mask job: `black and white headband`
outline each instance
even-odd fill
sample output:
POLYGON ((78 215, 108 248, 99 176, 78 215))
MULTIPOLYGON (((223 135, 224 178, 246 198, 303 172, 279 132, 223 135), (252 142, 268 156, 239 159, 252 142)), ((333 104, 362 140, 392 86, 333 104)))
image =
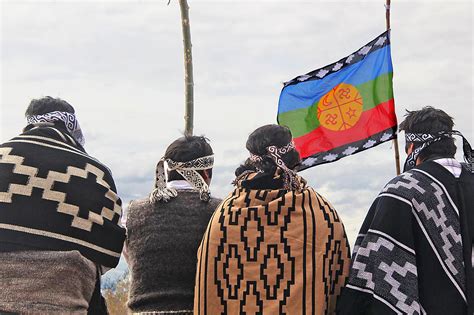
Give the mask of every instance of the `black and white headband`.
POLYGON ((289 169, 284 162, 282 158, 283 155, 295 149, 294 143, 291 142, 286 145, 282 147, 270 146, 266 148, 267 154, 261 156, 259 155, 251 154, 249 159, 254 163, 258 163, 263 161, 265 157, 269 157, 275 162, 276 166, 282 170, 284 175, 284 188, 288 190, 295 190, 299 191, 302 187, 302 183, 294 170, 289 169))
POLYGON ((27 124, 43 123, 47 122, 48 123, 53 123, 57 121, 62 121, 64 124, 67 130, 80 145, 84 147, 85 139, 76 116, 72 113, 59 111, 50 112, 45 114, 39 115, 27 116, 27 124))
POLYGON ((198 171, 212 168, 214 163, 214 155, 202 157, 186 162, 177 162, 170 159, 161 158, 156 167, 156 177, 154 189, 150 195, 150 202, 154 203, 161 200, 167 202, 172 198, 176 197, 177 193, 176 189, 167 187, 166 182, 164 163, 166 162, 168 170, 174 170, 180 174, 183 178, 197 190, 199 191, 201 200, 206 202, 210 200, 210 192, 209 187, 198 171))
POLYGON ((409 170, 415 167, 417 158, 418 158, 422 151, 428 147, 432 144, 445 138, 452 138, 452 136, 460 136, 463 140, 463 146, 464 158, 467 164, 469 164, 470 169, 473 170, 474 162, 473 154, 471 146, 467 140, 459 131, 454 130, 452 131, 443 131, 436 134, 409 133, 405 133, 405 138, 406 142, 422 143, 422 145, 414 149, 407 157, 404 167, 404 172, 409 170))

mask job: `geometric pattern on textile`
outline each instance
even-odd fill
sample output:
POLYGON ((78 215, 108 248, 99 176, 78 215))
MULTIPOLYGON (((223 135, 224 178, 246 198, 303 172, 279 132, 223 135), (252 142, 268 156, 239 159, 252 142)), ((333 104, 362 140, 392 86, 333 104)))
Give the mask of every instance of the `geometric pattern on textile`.
POLYGON ((411 252, 396 244, 387 238, 380 235, 369 232, 364 238, 355 255, 349 280, 349 286, 355 289, 362 288, 374 293, 387 304, 391 306, 404 314, 422 314, 422 306, 418 303, 417 274, 415 255, 411 252))
POLYGON ((81 147, 77 145, 63 128, 45 127, 39 126, 30 129, 0 145, 0 241, 20 247, 26 246, 43 250, 63 251, 77 250, 85 257, 98 264, 112 268, 116 266, 119 260, 125 238, 125 230, 118 224, 121 213, 121 200, 117 195, 114 181, 110 170, 99 161, 88 155, 81 147))
POLYGON ((368 55, 373 52, 385 46, 390 44, 390 40, 387 31, 363 47, 358 51, 346 57, 323 68, 315 70, 303 75, 296 77, 290 81, 284 82, 284 86, 310 80, 318 80, 322 79, 326 76, 338 71, 344 66, 349 66, 358 63, 368 55))
POLYGON ((463 262, 462 238, 459 217, 457 210, 450 200, 446 190, 442 184, 422 171, 416 169, 411 171, 404 173, 387 184, 382 193, 394 194, 406 200, 406 202, 412 205, 413 211, 420 224, 420 228, 425 231, 435 252, 440 259, 440 262, 448 276, 464 297, 465 287, 465 276, 463 262))
MULTIPOLYGON (((265 206, 262 213, 258 214, 259 208, 249 208, 245 215, 242 219, 240 214, 232 209, 232 202, 222 209, 221 215, 228 214, 230 227, 225 226, 224 220, 220 220, 221 224, 220 228, 224 236, 220 241, 215 259, 216 272, 223 274, 222 278, 216 277, 215 282, 221 302, 224 307, 224 313, 226 313, 226 300, 238 300, 242 291, 244 297, 240 302, 240 309, 244 312, 255 308, 262 309, 263 305, 263 299, 276 300, 280 306, 280 313, 283 313, 283 308, 290 292, 290 286, 295 282, 295 259, 292 255, 292 250, 284 233, 288 230, 289 217, 294 209, 293 204, 283 204, 275 209, 265 206), (262 246, 262 241, 266 240, 264 225, 273 226, 280 231, 282 242, 262 246), (258 269, 260 276, 258 281, 244 281, 244 267, 251 262, 259 265, 258 269), (232 240, 226 237, 232 225, 236 225, 240 232, 240 239, 232 240), (238 222, 244 223, 237 226, 238 222)), ((257 196, 253 198, 265 198, 266 196, 257 196)))
POLYGON ((361 152, 379 145, 389 140, 395 139, 397 136, 396 127, 394 127, 372 135, 362 140, 353 142, 345 145, 342 145, 334 149, 324 152, 320 152, 305 158, 301 162, 297 167, 297 171, 301 171, 314 166, 322 164, 329 163, 333 162, 345 157, 356 153, 361 152))
POLYGON ((63 122, 65 127, 68 131, 81 146, 84 146, 85 142, 85 139, 76 116, 73 113, 57 111, 46 113, 42 115, 27 116, 27 120, 28 124, 45 123, 53 123, 59 121, 63 122))
POLYGON ((292 132, 294 138, 295 146, 303 159, 296 170, 300 171, 316 165, 333 162, 345 157, 371 148, 397 137, 397 126, 394 105, 392 79, 393 71, 390 48, 390 35, 388 31, 383 33, 350 55, 344 57, 333 63, 292 79, 284 84, 279 100, 277 121, 281 125, 287 126, 292 132))
POLYGON ((13 174, 28 176, 27 184, 10 183, 6 191, 0 191, 0 202, 5 203, 11 203, 14 195, 31 196, 34 188, 43 190, 42 199, 57 202, 57 212, 64 213, 73 216, 72 227, 91 232, 93 224, 104 225, 104 217, 110 221, 120 218, 121 212, 121 206, 116 202, 120 200, 117 194, 111 190, 109 185, 104 179, 104 172, 98 168, 92 165, 87 163, 85 169, 69 166, 66 173, 54 171, 49 171, 45 178, 37 176, 39 170, 35 167, 24 165, 25 157, 10 154, 13 148, 3 147, 0 150, 0 164, 8 164, 13 165, 13 174), (85 179, 92 175, 95 177, 95 182, 104 187, 105 193, 103 197, 112 201, 114 206, 113 209, 103 207, 100 214, 87 209, 87 214, 80 214, 80 207, 72 203, 68 203, 67 194, 57 189, 59 183, 69 183, 72 177, 80 180, 85 179))
POLYGON ((311 188, 305 188, 301 192, 282 190, 256 190, 237 187, 223 202, 215 212, 210 222, 198 252, 194 314, 197 314, 322 314, 334 314, 336 301, 347 278, 350 264, 348 243, 344 232, 344 228, 334 208, 311 188))
POLYGON ((317 194, 321 212, 323 215, 325 223, 329 231, 326 243, 326 249, 323 256, 323 278, 326 308, 330 303, 329 298, 335 294, 336 285, 342 281, 345 276, 344 274, 344 258, 346 253, 342 249, 341 239, 335 237, 334 222, 341 222, 336 212, 332 210, 332 206, 321 196, 317 194))

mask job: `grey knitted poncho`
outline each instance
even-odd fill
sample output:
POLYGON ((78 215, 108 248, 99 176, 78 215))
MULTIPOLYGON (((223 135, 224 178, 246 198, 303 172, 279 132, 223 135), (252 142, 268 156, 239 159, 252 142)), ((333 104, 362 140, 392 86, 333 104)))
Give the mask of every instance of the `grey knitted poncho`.
POLYGON ((178 197, 171 199, 168 203, 160 202, 152 205, 148 199, 134 200, 129 206, 127 222, 127 238, 126 242, 131 279, 130 294, 128 306, 133 312, 156 311, 172 311, 175 315, 177 311, 192 312, 196 266, 196 253, 211 216, 221 200, 213 198, 207 203, 200 200, 198 192, 190 190, 180 190, 178 197))
POLYGON ((93 294, 97 276, 97 270, 95 264, 83 256, 77 251, 18 251, 14 252, 0 252, 0 312, 27 314, 87 314, 89 303, 93 294))

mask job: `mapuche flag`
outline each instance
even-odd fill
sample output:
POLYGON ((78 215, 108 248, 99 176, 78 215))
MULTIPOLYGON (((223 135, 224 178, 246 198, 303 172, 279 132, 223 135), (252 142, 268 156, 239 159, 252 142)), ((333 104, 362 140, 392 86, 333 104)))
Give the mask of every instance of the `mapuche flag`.
POLYGON ((302 159, 299 171, 315 165, 336 161, 339 159, 370 148, 396 137, 397 123, 394 106, 392 83, 393 72, 390 49, 389 31, 388 30, 354 53, 332 64, 297 77, 285 83, 279 99, 278 118, 278 124, 289 127, 293 135, 295 145, 302 159))

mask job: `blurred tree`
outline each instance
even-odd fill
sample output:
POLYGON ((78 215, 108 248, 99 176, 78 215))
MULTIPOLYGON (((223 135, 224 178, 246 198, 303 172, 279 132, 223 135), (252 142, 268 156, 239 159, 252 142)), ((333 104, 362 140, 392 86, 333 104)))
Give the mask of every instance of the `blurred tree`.
POLYGON ((111 289, 106 289, 103 293, 105 299, 106 299, 108 309, 110 315, 124 315, 128 314, 128 310, 126 304, 127 304, 129 287, 130 282, 129 277, 127 272, 123 278, 118 281, 115 287, 115 290, 111 289))

